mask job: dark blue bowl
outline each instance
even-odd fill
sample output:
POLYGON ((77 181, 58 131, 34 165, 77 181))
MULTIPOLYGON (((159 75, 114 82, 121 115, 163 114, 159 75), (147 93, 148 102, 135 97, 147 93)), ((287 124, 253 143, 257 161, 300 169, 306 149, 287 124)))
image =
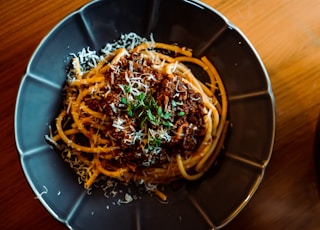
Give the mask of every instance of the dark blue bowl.
POLYGON ((66 224, 69 228, 80 229, 196 229, 220 228, 232 220, 243 208, 254 194, 261 182, 272 152, 275 132, 275 105, 270 82, 264 66, 256 51, 244 35, 220 13, 203 3, 189 0, 107 0, 92 2, 65 18, 44 38, 31 59, 21 83, 17 97, 15 117, 15 133, 17 148, 20 155, 22 166, 29 184, 45 208, 58 220, 66 224), (84 47, 98 50, 108 43, 118 39, 121 34, 134 32, 146 38, 152 33, 156 41, 168 43, 176 43, 193 49, 196 57, 206 55, 216 67, 222 78, 226 88, 229 104, 228 119, 232 125, 227 137, 224 150, 220 155, 215 165, 204 177, 195 182, 183 184, 179 189, 175 190, 168 186, 164 188, 169 200, 168 204, 162 204, 149 195, 137 191, 137 199, 126 205, 117 205, 117 201, 125 196, 120 191, 116 197, 106 198, 100 189, 95 189, 90 196, 78 182, 74 172, 64 163, 59 154, 46 143, 44 137, 48 132, 48 125, 59 111, 62 97, 61 91, 65 78, 65 70, 68 63, 68 55, 79 51, 84 47))

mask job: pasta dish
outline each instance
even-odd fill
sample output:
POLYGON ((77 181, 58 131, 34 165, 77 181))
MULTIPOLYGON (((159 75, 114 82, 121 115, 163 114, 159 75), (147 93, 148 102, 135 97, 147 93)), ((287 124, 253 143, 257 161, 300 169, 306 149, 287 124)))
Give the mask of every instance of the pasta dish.
POLYGON ((192 56, 192 50, 174 45, 156 42, 152 39, 148 40, 141 38, 135 34, 131 33, 123 36, 120 40, 105 47, 100 56, 88 49, 73 55, 65 86, 63 90, 63 108, 55 120, 55 126, 47 139, 61 150, 63 158, 70 164, 83 182, 85 188, 90 188, 100 175, 106 176, 127 183, 131 182, 149 184, 167 184, 181 178, 188 180, 195 180, 201 177, 214 162, 222 147, 227 127, 227 99, 224 86, 215 68, 206 57, 198 58, 192 56), (200 82, 188 66, 199 66, 208 77, 209 81, 205 83, 200 82))

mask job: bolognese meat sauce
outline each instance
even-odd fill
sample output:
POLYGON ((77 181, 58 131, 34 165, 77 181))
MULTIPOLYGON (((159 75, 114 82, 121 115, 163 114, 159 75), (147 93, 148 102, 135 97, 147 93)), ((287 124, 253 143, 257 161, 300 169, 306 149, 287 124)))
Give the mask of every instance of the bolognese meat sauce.
POLYGON ((88 95, 85 101, 87 107, 95 111, 102 112, 106 115, 106 120, 110 122, 109 128, 104 131, 104 135, 109 136, 121 148, 114 151, 115 159, 121 163, 129 163, 138 166, 149 166, 168 162, 171 156, 178 153, 184 156, 190 155, 198 146, 201 142, 205 134, 204 121, 203 117, 206 112, 201 94, 196 92, 181 78, 172 73, 164 73, 159 67, 162 63, 148 58, 144 58, 142 53, 128 53, 120 58, 118 62, 110 66, 109 70, 104 73, 106 84, 103 90, 91 93, 95 95, 93 100, 88 95))

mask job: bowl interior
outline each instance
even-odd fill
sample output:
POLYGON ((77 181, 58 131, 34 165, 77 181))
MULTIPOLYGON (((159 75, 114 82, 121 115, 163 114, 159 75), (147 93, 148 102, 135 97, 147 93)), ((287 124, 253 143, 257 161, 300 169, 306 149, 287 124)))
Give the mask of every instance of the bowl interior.
MULTIPOLYGON (((118 0, 116 1, 94 1, 65 18, 46 36, 33 55, 21 84, 17 99, 15 119, 15 131, 17 147, 21 157, 22 166, 28 181, 44 206, 53 216, 70 227, 78 229, 96 228, 101 229, 108 225, 111 229, 120 229, 134 226, 138 229, 195 228, 222 227, 235 217, 252 196, 262 180, 265 168, 270 158, 273 146, 275 126, 275 106, 270 83, 265 69, 258 55, 246 37, 234 26, 227 21, 220 13, 200 2, 173 0, 169 1, 163 0, 118 0), (65 70, 70 60, 69 54, 78 52, 86 46, 99 51, 106 43, 116 41, 122 35, 133 31, 143 37, 149 37, 151 33, 156 41, 173 43, 192 48, 196 57, 207 56, 217 68, 224 82, 228 96, 229 110, 228 119, 231 123, 224 149, 214 167, 200 180, 190 183, 183 183, 177 190, 168 185, 164 188, 170 202, 164 205, 135 188, 119 187, 124 190, 113 197, 106 198, 103 191, 97 189, 88 195, 68 165, 63 162, 59 154, 46 143, 44 137, 48 132, 48 125, 60 110, 62 86, 65 80, 65 70), (119 199, 123 199, 124 192, 129 189, 135 193, 136 199, 130 204, 118 205, 119 199)), ((201 80, 206 81, 204 77, 200 76, 201 80)))

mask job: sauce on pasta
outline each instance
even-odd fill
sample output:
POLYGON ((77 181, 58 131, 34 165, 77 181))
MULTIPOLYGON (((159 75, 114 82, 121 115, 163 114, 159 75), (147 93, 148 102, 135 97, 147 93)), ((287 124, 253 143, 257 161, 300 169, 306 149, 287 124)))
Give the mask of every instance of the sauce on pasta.
MULTIPOLYGON (((106 46, 100 56, 88 49, 73 55, 71 66, 63 92, 64 96, 63 108, 55 121, 54 133, 47 136, 48 140, 62 151, 63 158, 67 161, 80 177, 87 189, 91 187, 101 174, 127 183, 131 182, 150 184, 167 184, 178 179, 196 180, 204 174, 215 160, 222 146, 227 126, 226 118, 227 112, 227 102, 226 93, 222 82, 215 68, 206 57, 198 58, 193 57, 191 49, 144 39, 133 33, 122 36, 120 40, 106 46), (206 84, 199 82, 188 66, 188 62, 200 66, 208 75, 210 82, 206 84)), ((165 195, 158 191, 155 186, 154 192, 162 199, 166 199, 165 195)))

